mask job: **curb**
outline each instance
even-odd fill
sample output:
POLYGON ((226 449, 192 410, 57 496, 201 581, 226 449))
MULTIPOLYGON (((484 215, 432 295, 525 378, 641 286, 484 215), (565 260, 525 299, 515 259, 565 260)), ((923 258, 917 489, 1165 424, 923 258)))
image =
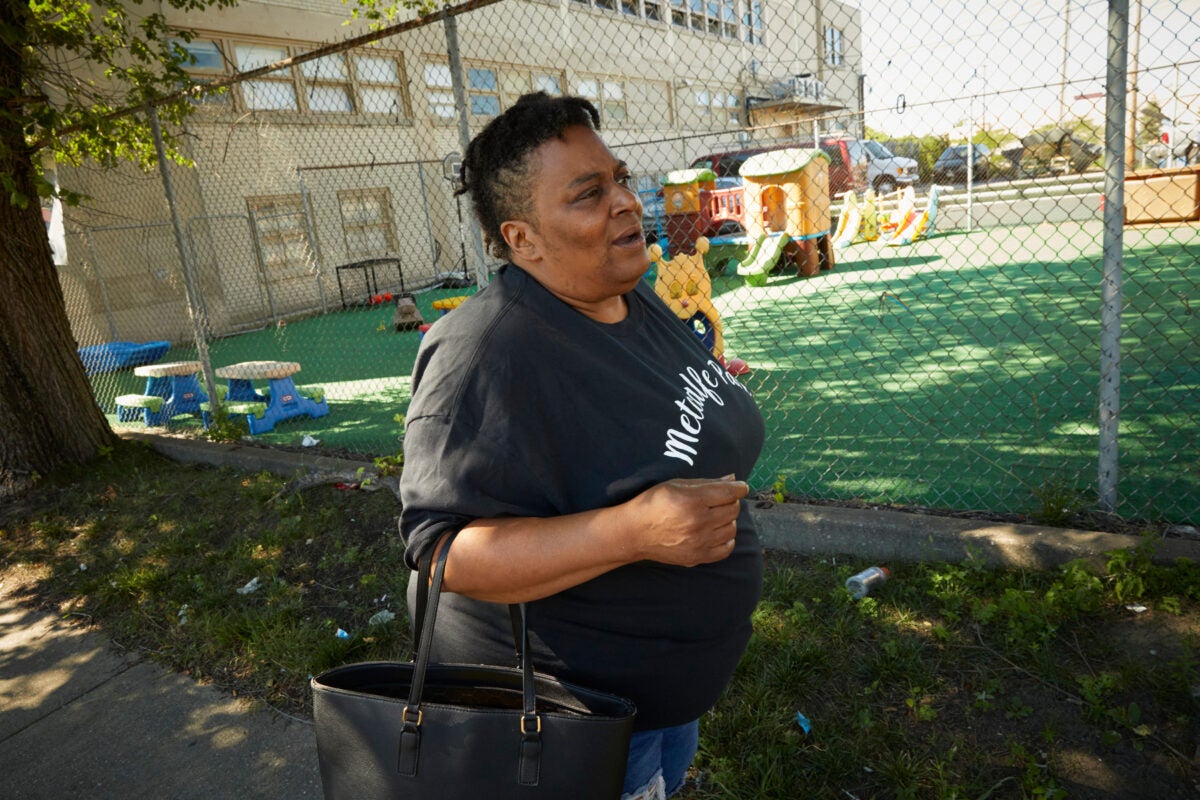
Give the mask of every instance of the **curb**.
MULTIPOLYGON (((787 503, 753 503, 751 512, 764 548, 808 556, 843 555, 878 563, 902 563, 979 561, 989 566, 1041 570, 1052 569, 1077 559, 1099 562, 1105 553, 1137 547, 1148 540, 1138 536, 981 520, 969 520, 918 513, 787 503)), ((299 474, 323 472, 349 476, 376 476, 373 463, 312 454, 122 430, 118 435, 128 441, 141 441, 171 460, 258 472, 264 470, 292 479, 299 474)), ((1170 565, 1180 558, 1200 562, 1200 541, 1162 537, 1149 555, 1153 564, 1170 565)))

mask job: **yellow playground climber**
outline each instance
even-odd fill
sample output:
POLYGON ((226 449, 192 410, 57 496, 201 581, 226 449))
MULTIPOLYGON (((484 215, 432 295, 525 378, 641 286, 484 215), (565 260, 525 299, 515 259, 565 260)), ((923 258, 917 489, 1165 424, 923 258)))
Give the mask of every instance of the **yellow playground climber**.
POLYGON ((699 237, 695 243, 696 252, 692 254, 677 253, 672 259, 663 259, 663 249, 657 244, 651 245, 648 251, 651 261, 657 268, 655 290, 677 317, 689 325, 714 356, 723 363, 724 343, 722 325, 719 314, 712 302, 712 288, 711 279, 704 265, 703 257, 711 245, 706 237, 699 237))

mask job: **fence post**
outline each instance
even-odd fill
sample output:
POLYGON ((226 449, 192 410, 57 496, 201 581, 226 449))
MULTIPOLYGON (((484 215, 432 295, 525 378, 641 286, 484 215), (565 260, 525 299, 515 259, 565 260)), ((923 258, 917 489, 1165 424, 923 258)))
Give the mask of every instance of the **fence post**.
POLYGON ((206 334, 207 321, 201 309, 200 295, 185 240, 184 229, 178 209, 165 151, 160 124, 156 109, 153 105, 147 105, 147 115, 150 123, 163 185, 169 208, 185 281, 185 289, 195 342, 205 384, 205 390, 215 410, 217 395, 215 389, 215 380, 207 347, 206 334))
MULTIPOLYGON (((457 23, 456 17, 448 13, 443 20, 447 42, 448 57, 451 75, 453 93, 458 114, 458 128, 461 151, 465 158, 471 138, 468 119, 470 111, 463 82, 461 55, 459 47, 457 23)), ((485 254, 481 235, 473 210, 468 214, 477 285, 481 288, 486 287, 488 280, 485 254)), ((471 204, 469 195, 467 195, 469 208, 471 204)))
POLYGON ((1117 507, 1119 464, 1118 444, 1120 385, 1122 278, 1123 264, 1125 105, 1127 72, 1129 0, 1109 0, 1106 89, 1105 160, 1103 259, 1101 293, 1100 367, 1099 402, 1098 506, 1104 511, 1115 512, 1117 507))

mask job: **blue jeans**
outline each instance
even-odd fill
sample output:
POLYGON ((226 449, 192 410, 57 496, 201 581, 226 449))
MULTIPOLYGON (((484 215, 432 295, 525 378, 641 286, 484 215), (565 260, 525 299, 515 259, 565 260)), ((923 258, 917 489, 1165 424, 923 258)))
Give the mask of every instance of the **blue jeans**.
POLYGON ((668 797, 682 788, 689 767, 697 751, 699 726, 698 720, 678 726, 633 733, 631 738, 623 794, 629 794, 643 788, 661 771, 665 782, 668 797))

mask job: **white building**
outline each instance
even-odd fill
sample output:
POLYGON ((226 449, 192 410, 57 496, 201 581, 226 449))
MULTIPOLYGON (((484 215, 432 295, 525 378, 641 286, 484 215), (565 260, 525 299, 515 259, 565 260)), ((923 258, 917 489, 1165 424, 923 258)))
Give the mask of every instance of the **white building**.
MULTIPOLYGON (((186 13, 167 11, 173 25, 193 31, 191 73, 204 80, 223 79, 269 64, 285 62, 281 69, 232 84, 227 91, 207 97, 186 125, 185 150, 195 168, 173 170, 177 206, 212 332, 233 332, 291 315, 337 308, 345 291, 359 291, 367 272, 336 267, 381 256, 400 260, 377 267, 376 282, 390 290, 427 283, 436 273, 474 265, 470 214, 455 201, 443 168, 462 147, 446 24, 438 20, 375 42, 297 64, 288 61, 365 28, 343 27, 350 8, 337 0, 243 0, 237 7, 186 13)), ((455 17, 468 127, 473 134, 525 91, 583 94, 599 107, 605 136, 649 189, 663 173, 707 152, 736 149, 774 139, 811 136, 813 125, 861 133, 861 14, 855 5, 821 0, 508 0, 455 17)), ((63 170, 64 183, 94 199, 69 215, 70 262, 62 271, 72 322, 81 345, 118 339, 189 338, 190 327, 182 290, 182 268, 159 176, 127 170, 63 170)))

